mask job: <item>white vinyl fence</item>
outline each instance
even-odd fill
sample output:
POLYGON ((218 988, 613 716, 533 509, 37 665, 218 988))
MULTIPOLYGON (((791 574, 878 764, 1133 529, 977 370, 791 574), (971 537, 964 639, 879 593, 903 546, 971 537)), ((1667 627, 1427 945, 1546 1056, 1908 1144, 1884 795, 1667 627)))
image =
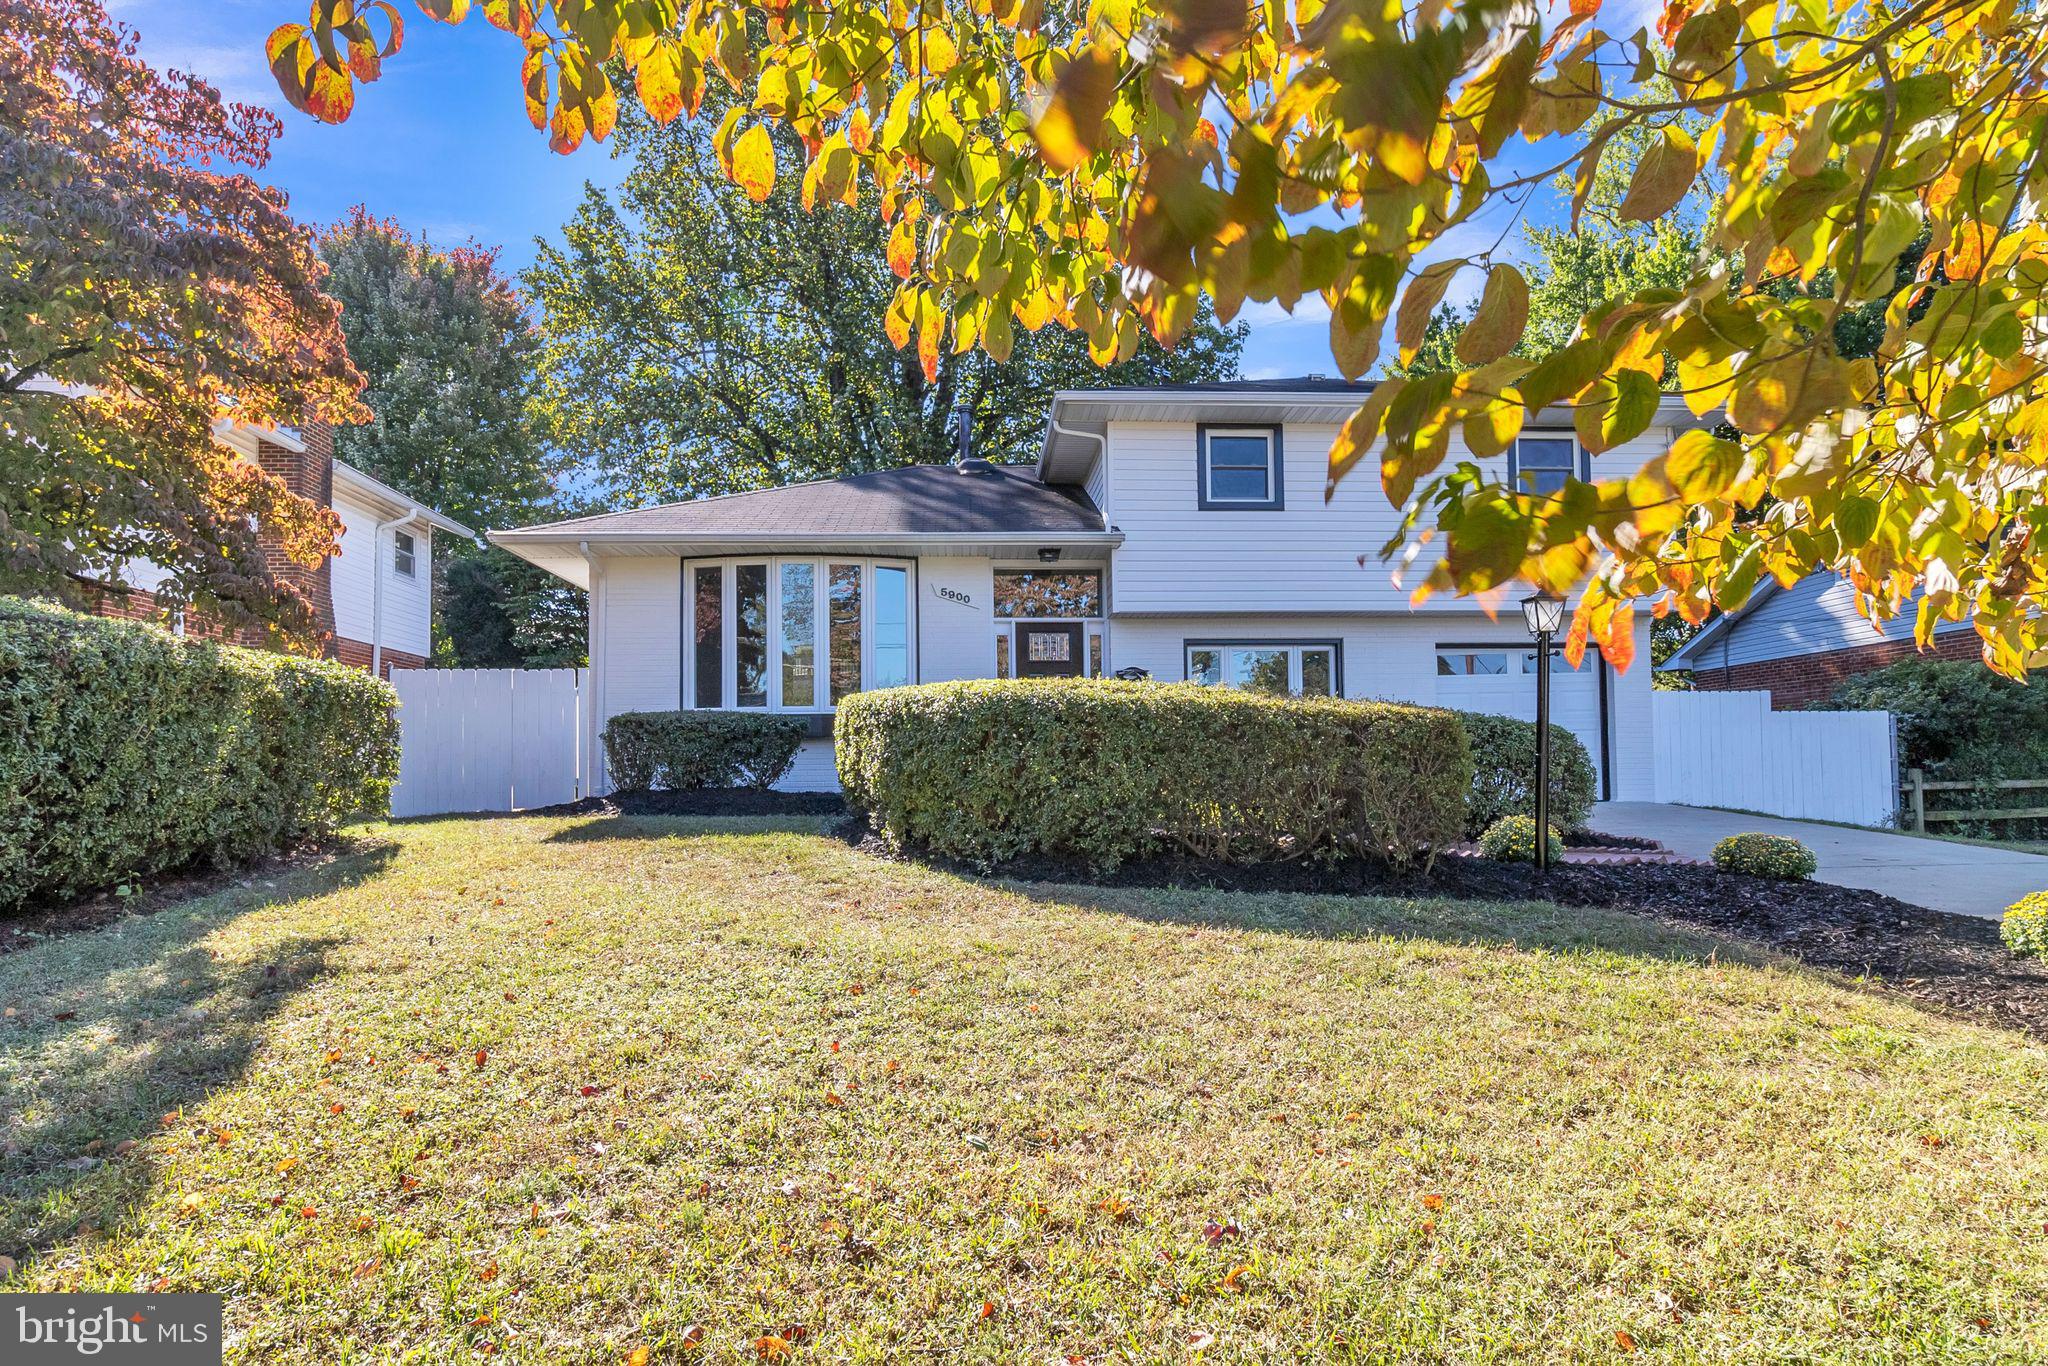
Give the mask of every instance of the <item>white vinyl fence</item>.
POLYGON ((398 692, 402 751, 399 776, 392 795, 392 815, 410 816, 450 812, 519 810, 575 800, 578 796, 581 669, 418 669, 392 671, 391 682, 398 692))
POLYGON ((1817 712, 1772 710, 1767 692, 1654 692, 1652 696, 1656 801, 1738 809, 1798 819, 1823 820, 1878 827, 1894 826, 1898 810, 1898 775, 1893 714, 1885 711, 1817 712))

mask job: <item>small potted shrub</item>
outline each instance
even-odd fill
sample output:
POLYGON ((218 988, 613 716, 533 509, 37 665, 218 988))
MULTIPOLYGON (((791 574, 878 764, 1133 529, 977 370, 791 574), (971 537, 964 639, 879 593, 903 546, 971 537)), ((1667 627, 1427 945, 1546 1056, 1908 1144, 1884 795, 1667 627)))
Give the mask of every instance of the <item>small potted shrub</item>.
POLYGON ((1812 877, 1817 870, 1817 859, 1813 852, 1797 839, 1758 832, 1746 832, 1724 838, 1712 850, 1712 862, 1723 871, 1750 876, 1790 880, 1804 880, 1812 877))
MULTIPOLYGON (((1489 860, 1512 862, 1534 862, 1536 853, 1536 821, 1529 815, 1514 814, 1499 818, 1483 832, 1479 842, 1480 851, 1489 860)), ((1565 844, 1555 826, 1549 829, 1548 862, 1555 864, 1562 861, 1565 844)))
POLYGON ((2001 929, 2005 943, 2014 954, 2022 956, 2048 957, 2048 890, 2029 894, 2011 905, 2004 913, 2001 929))

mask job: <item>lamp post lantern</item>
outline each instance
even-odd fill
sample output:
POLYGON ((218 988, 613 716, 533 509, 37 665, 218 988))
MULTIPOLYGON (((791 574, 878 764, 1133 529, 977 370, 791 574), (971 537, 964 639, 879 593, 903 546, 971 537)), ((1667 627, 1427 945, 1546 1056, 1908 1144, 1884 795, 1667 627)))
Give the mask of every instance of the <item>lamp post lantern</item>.
POLYGON ((1524 599, 1521 604, 1527 628, 1536 642, 1537 682, 1536 725, 1537 758, 1535 792, 1535 864, 1539 874, 1547 872, 1549 864, 1549 795, 1550 747, 1549 724, 1550 657, 1553 636, 1562 624, 1564 602, 1562 598, 1540 591, 1524 599))

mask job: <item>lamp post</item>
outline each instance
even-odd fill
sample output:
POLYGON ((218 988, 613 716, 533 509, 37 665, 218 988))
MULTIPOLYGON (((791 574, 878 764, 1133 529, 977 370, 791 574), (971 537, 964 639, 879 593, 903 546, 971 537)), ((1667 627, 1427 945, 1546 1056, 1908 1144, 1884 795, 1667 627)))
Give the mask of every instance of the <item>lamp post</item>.
POLYGON ((1550 753, 1549 719, 1550 655, 1552 638, 1562 623, 1564 602, 1562 598, 1540 591, 1524 599, 1521 604, 1527 628, 1536 642, 1537 676, 1536 728, 1537 734, 1537 755, 1535 805, 1535 865, 1539 874, 1547 872, 1549 864, 1549 824, 1548 820, 1550 753))

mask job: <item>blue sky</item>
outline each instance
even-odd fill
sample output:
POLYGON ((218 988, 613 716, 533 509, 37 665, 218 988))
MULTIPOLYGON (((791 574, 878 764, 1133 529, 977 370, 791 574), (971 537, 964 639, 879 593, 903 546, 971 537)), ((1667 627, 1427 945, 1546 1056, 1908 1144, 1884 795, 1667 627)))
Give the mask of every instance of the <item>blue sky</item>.
MULTIPOLYGON (((286 191, 296 216, 314 225, 335 222, 356 202, 445 244, 471 238, 502 249, 503 265, 515 272, 532 261, 535 237, 554 238, 573 213, 586 181, 615 186, 625 169, 604 147, 589 143, 570 156, 556 155, 527 121, 518 76, 518 43, 474 14, 458 27, 433 22, 406 0, 398 0, 406 21, 405 45, 377 84, 359 90, 355 114, 343 126, 326 127, 284 106, 263 60, 263 40, 277 24, 303 19, 303 0, 107 0, 115 16, 140 32, 143 57, 160 67, 189 70, 213 83, 225 96, 278 109, 286 129, 262 178, 286 191)), ((1290 316, 1276 305, 1248 304, 1242 316, 1252 327, 1242 363, 1251 377, 1333 372, 1327 342, 1328 314, 1320 300, 1311 296, 1290 316)), ((1499 233, 1497 225, 1469 225, 1459 240, 1431 256, 1485 249, 1499 233)), ((1454 303, 1476 292, 1482 279, 1469 270, 1452 287, 1454 303)), ((1609 11, 1647 9, 1646 0, 1610 0, 1609 11)))

